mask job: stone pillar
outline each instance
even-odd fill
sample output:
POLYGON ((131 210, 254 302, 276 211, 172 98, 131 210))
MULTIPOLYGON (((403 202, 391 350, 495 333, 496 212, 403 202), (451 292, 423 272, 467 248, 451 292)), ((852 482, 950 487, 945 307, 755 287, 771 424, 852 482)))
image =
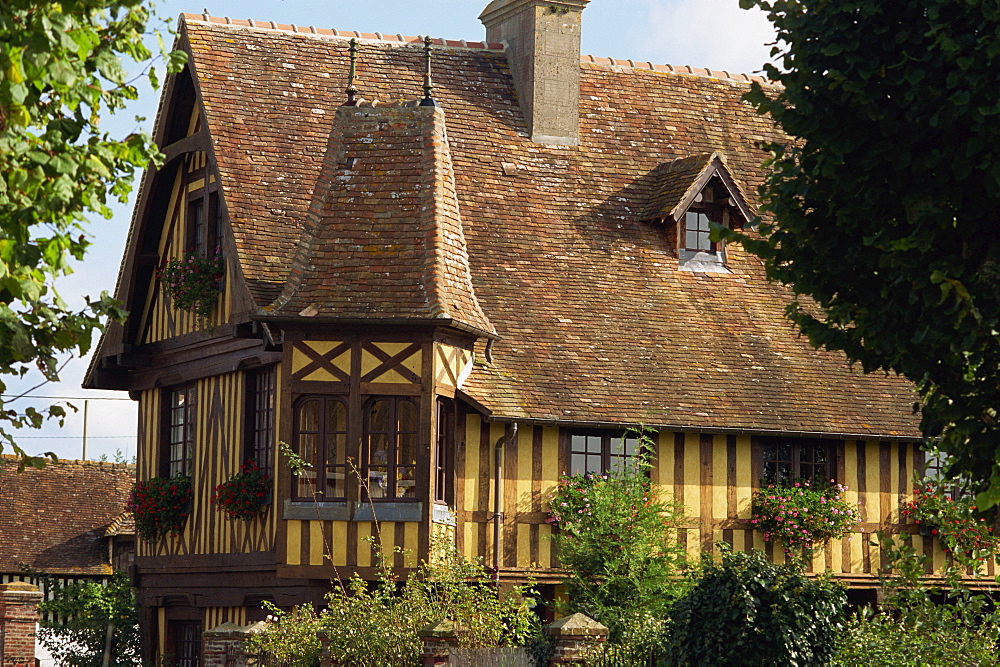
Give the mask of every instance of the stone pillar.
POLYGON ((422 665, 428 667, 450 664, 450 648, 457 648, 459 629, 454 622, 448 619, 429 625, 417 632, 423 644, 422 665))
POLYGON ((35 635, 39 617, 38 606, 43 597, 36 586, 22 582, 11 582, 0 586, 0 644, 2 651, 0 662, 4 667, 35 667, 35 635))
POLYGON ((549 665, 554 666, 572 664, 584 664, 587 654, 608 639, 608 628, 580 612, 572 615, 559 619, 544 628, 546 634, 552 639, 553 649, 549 665))
POLYGON ((252 633, 260 631, 265 623, 260 622, 245 626, 239 626, 230 622, 226 622, 210 630, 204 632, 202 636, 202 659, 201 663, 203 667, 227 667, 227 665, 246 664, 246 653, 244 647, 246 640, 252 633))

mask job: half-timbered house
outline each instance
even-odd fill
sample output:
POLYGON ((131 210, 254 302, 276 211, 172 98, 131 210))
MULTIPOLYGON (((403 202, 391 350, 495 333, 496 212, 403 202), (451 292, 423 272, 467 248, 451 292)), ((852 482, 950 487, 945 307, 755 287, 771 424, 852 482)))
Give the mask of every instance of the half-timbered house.
POLYGON ((190 474, 197 494, 182 534, 138 545, 137 580, 151 647, 161 654, 191 652, 201 628, 258 620, 264 599, 283 606, 322 599, 332 577, 373 574, 372 536, 383 545, 401 574, 427 556, 435 534, 453 540, 461 552, 495 567, 501 580, 559 581, 544 498, 562 474, 608 469, 635 452, 624 430, 645 424, 656 440, 651 481, 685 503, 691 520, 679 537, 693 555, 724 541, 736 548, 773 550, 749 525, 750 497, 760 480, 785 476, 828 477, 847 484, 863 515, 854 539, 832 542, 812 563, 858 589, 873 588, 881 555, 864 535, 898 521, 898 506, 922 460, 910 386, 894 377, 864 376, 834 354, 813 350, 782 316, 791 294, 766 281, 758 259, 709 239, 709 221, 740 227, 753 219, 764 157, 760 143, 781 136, 742 100, 752 77, 648 63, 579 56, 582 0, 494 0, 483 13, 487 42, 424 40, 195 15, 180 18, 178 47, 190 54, 187 68, 167 81, 154 130, 166 162, 145 174, 117 290, 131 314, 104 337, 87 378, 87 386, 127 390, 139 404, 139 478, 190 474), (225 267, 212 313, 201 317, 177 308, 162 288, 159 273, 171 258, 220 256, 225 267), (249 457, 274 473, 273 503, 261 519, 231 521, 212 507, 211 491, 249 457), (313 466, 292 470, 280 442, 313 466))

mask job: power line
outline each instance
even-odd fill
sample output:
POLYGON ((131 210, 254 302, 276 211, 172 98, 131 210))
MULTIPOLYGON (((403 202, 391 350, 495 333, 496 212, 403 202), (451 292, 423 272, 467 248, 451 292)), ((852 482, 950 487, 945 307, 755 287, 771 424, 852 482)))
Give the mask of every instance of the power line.
POLYGON ((132 401, 132 398, 102 397, 74 396, 46 396, 30 395, 2 394, 0 398, 9 398, 13 397, 52 400, 88 400, 125 401, 132 401))
MULTIPOLYGON (((15 436, 15 440, 34 439, 68 439, 79 440, 83 435, 76 435, 74 436, 15 436)), ((93 439, 111 439, 132 438, 136 438, 138 435, 126 435, 104 436, 92 436, 88 435, 88 440, 93 439)))

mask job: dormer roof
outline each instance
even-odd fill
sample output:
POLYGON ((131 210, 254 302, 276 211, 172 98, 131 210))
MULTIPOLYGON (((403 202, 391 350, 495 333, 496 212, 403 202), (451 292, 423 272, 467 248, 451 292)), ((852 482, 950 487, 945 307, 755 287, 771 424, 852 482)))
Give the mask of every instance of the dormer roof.
POLYGON ((662 165, 655 176, 649 203, 641 219, 649 220, 667 218, 679 221, 685 212, 698 202, 698 197, 714 178, 728 191, 730 204, 742 215, 745 223, 750 223, 756 214, 739 184, 728 169, 725 159, 721 153, 714 152, 674 159, 662 165))

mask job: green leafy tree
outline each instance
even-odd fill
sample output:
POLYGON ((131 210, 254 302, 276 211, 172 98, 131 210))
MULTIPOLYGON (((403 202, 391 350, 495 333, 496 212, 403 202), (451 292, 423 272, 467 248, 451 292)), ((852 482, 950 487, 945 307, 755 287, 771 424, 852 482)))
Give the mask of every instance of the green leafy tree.
POLYGON ((122 666, 141 665, 138 614, 135 597, 127 575, 117 572, 106 584, 93 581, 54 586, 52 599, 41 603, 40 610, 55 615, 59 622, 46 624, 39 631, 40 640, 59 665, 74 667, 99 667, 103 665, 122 666))
MULTIPOLYGON (((98 127, 103 114, 118 111, 137 96, 137 88, 129 81, 123 59, 145 64, 152 55, 143 40, 151 13, 142 0, 6 0, 0 4, 0 375, 22 376, 34 366, 48 381, 58 380, 59 358, 66 354, 86 354, 104 317, 120 318, 125 314, 106 293, 79 310, 73 310, 54 292, 54 280, 71 272, 70 261, 82 259, 89 244, 82 225, 88 214, 110 218, 109 197, 124 201, 131 189, 136 170, 162 157, 148 133, 135 133, 119 140, 98 127)), ((8 428, 39 427, 46 418, 64 418, 63 406, 21 410, 0 400, 0 422, 6 422, 7 430, 0 428, 0 450, 6 442, 27 465, 43 466, 44 459, 28 456, 14 442, 8 428)), ((176 70, 184 63, 183 53, 175 52, 166 55, 168 69, 176 70)), ((156 85, 155 69, 148 69, 149 78, 156 85)), ((0 394, 7 388, 0 378, 0 394)))
POLYGON ((898 372, 914 382, 919 392, 923 431, 956 458, 954 470, 965 472, 984 486, 978 502, 983 508, 1000 502, 1000 464, 996 455, 1000 432, 1000 216, 1000 37, 1000 5, 994 0, 930 0, 898 3, 819 0, 740 0, 741 7, 765 9, 778 32, 778 66, 764 65, 767 75, 784 86, 775 96, 755 84, 747 99, 797 141, 770 147, 774 156, 764 188, 760 233, 727 234, 763 259, 769 276, 807 297, 789 307, 789 316, 815 345, 842 351, 866 371, 898 372))

